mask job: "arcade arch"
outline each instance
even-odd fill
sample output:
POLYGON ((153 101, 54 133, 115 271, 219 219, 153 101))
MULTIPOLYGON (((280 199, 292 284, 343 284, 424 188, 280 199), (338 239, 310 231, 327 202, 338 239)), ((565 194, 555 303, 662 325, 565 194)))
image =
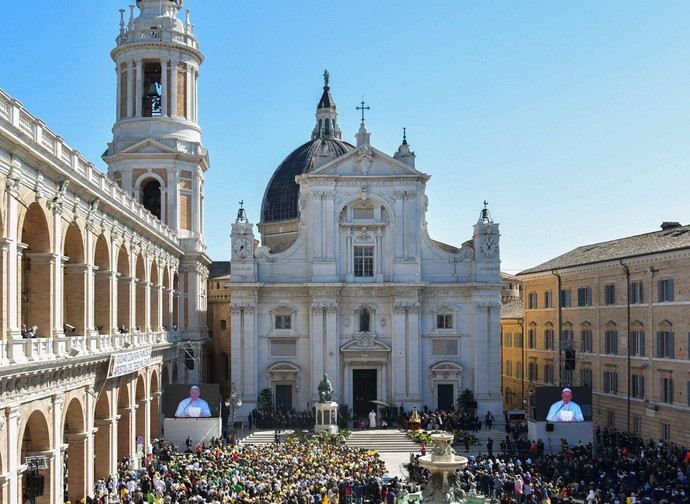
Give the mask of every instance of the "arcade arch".
POLYGON ((51 504, 57 500, 53 494, 54 485, 52 483, 55 474, 60 472, 60 468, 56 467, 55 459, 51 459, 53 445, 48 424, 48 420, 42 410, 34 410, 29 417, 19 438, 20 463, 24 463, 30 457, 45 457, 48 467, 47 469, 38 469, 32 470, 28 465, 21 478, 18 479, 18 488, 17 495, 22 496, 23 487, 25 482, 34 473, 39 476, 43 476, 43 495, 37 496, 35 500, 36 504, 51 504))
POLYGON ((64 453, 63 464, 65 471, 63 475, 64 481, 64 498, 74 502, 78 502, 89 493, 86 477, 87 453, 84 409, 78 399, 73 398, 69 403, 65 413, 63 428, 63 440, 67 445, 67 449, 64 453))
POLYGON ((82 234, 76 224, 70 224, 67 228, 64 239, 63 254, 65 263, 62 269, 63 280, 62 285, 63 328, 67 336, 84 335, 86 326, 86 310, 87 266, 84 259, 84 247, 82 234))
POLYGON ((26 324, 27 328, 37 326, 37 336, 52 336, 52 330, 54 326, 52 318, 51 301, 54 297, 53 286, 53 275, 56 258, 51 252, 49 227, 44 210, 38 203, 32 203, 27 210, 21 226, 21 241, 20 248, 24 248, 22 255, 19 275, 20 304, 21 323, 26 324))

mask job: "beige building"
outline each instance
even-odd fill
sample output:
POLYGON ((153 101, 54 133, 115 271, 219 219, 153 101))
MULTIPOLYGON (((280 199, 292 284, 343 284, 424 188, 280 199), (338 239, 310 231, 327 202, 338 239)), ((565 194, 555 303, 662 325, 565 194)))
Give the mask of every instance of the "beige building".
POLYGON ((504 287, 501 294, 501 351, 502 369, 501 387, 503 398, 503 409, 522 409, 526 407, 527 394, 525 378, 522 371, 522 367, 524 360, 524 344, 522 346, 524 325, 524 309, 522 295, 522 282, 516 276, 501 272, 504 287))
POLYGON ((202 57, 191 25, 177 19, 182 1, 137 0, 126 23, 123 10, 113 56, 117 81, 113 95, 117 107, 112 141, 103 157, 109 168, 106 176, 15 99, 0 90, 0 348, 0 503, 24 503, 28 486, 42 487, 36 503, 76 502, 93 492, 95 481, 117 471, 117 460, 149 452, 154 439, 161 435, 161 395, 166 382, 197 382, 205 376, 206 309, 208 265, 203 234, 203 186, 209 158, 201 142, 197 116, 196 81, 202 57))
MULTIPOLYGON (((548 385, 590 385, 593 391, 593 420, 596 425, 631 432, 644 438, 661 439, 686 446, 690 445, 690 432, 685 424, 690 410, 690 368, 689 364, 690 304, 690 226, 681 226, 677 223, 664 223, 660 231, 582 246, 517 275, 524 284, 524 336, 521 341, 523 357, 521 361, 526 388, 548 385)), ((504 342, 504 362, 517 359, 514 336, 510 347, 504 342)), ((514 363, 511 382, 504 385, 512 389, 514 380, 520 377, 514 363)))

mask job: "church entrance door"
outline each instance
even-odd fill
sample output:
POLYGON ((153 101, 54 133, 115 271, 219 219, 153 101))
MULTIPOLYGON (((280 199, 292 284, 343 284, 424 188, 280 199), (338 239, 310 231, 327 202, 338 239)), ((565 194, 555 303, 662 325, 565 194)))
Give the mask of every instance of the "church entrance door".
POLYGON ((443 410, 450 410, 454 403, 453 398, 453 388, 454 388, 452 384, 438 384, 437 387, 438 405, 438 409, 443 410))
POLYGON ((277 410, 282 410, 284 411, 292 409, 292 385, 286 384, 276 384, 275 387, 276 392, 275 397, 275 406, 277 410))
POLYGON ((353 415, 367 422, 366 418, 371 409, 376 407, 370 401, 377 399, 377 369, 353 369, 352 373, 353 407, 353 415))

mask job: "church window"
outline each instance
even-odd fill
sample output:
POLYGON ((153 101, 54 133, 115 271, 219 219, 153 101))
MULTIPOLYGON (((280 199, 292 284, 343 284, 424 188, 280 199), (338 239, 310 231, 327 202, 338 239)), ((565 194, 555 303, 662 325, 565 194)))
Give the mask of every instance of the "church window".
POLYGON ((434 339, 432 343, 432 354, 435 356, 458 356, 458 339, 434 339))
POLYGON ((223 319, 223 320, 220 321, 220 329, 222 330, 226 330, 227 328, 227 321, 223 319))
POLYGON ((291 319, 291 315, 287 314, 277 314, 275 317, 275 330, 288 330, 292 329, 291 319))
POLYGON ((297 341, 294 339, 272 339, 270 342, 270 357, 297 357, 297 341))
POLYGON ((143 188, 142 203, 144 207, 160 220, 161 216, 161 184, 156 180, 151 180, 144 185, 143 188))
POLYGON ((160 63, 155 62, 145 63, 143 71, 143 85, 144 87, 142 95, 142 115, 145 117, 157 117, 161 116, 161 67, 160 63))
POLYGON ((450 314, 437 314, 437 329, 453 329, 453 316, 450 314))
POLYGON ((354 246, 354 277, 373 277, 374 273, 374 249, 370 246, 354 246))
POLYGON ((359 313, 359 332, 371 332, 371 327, 370 323, 371 319, 371 315, 370 310, 366 308, 362 308, 359 313))

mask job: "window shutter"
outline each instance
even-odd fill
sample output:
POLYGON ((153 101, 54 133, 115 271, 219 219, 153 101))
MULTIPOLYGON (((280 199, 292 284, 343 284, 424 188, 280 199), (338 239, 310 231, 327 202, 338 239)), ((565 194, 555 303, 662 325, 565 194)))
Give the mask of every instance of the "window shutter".
POLYGON ((674 357, 674 333, 669 331, 668 336, 668 343, 667 354, 669 358, 673 359, 674 357))
POLYGON ((657 337, 656 356, 657 358, 662 357, 662 339, 663 335, 661 331, 657 332, 657 337))
POLYGON ((669 278, 668 283, 668 293, 667 300, 670 301, 674 301, 674 280, 669 278))
POLYGON ((657 302, 660 302, 665 299, 664 298, 663 286, 663 282, 662 280, 658 280, 657 284, 658 286, 657 302))
POLYGON ((611 340, 612 352, 614 354, 618 354, 618 335, 617 331, 612 331, 612 342, 611 340))

